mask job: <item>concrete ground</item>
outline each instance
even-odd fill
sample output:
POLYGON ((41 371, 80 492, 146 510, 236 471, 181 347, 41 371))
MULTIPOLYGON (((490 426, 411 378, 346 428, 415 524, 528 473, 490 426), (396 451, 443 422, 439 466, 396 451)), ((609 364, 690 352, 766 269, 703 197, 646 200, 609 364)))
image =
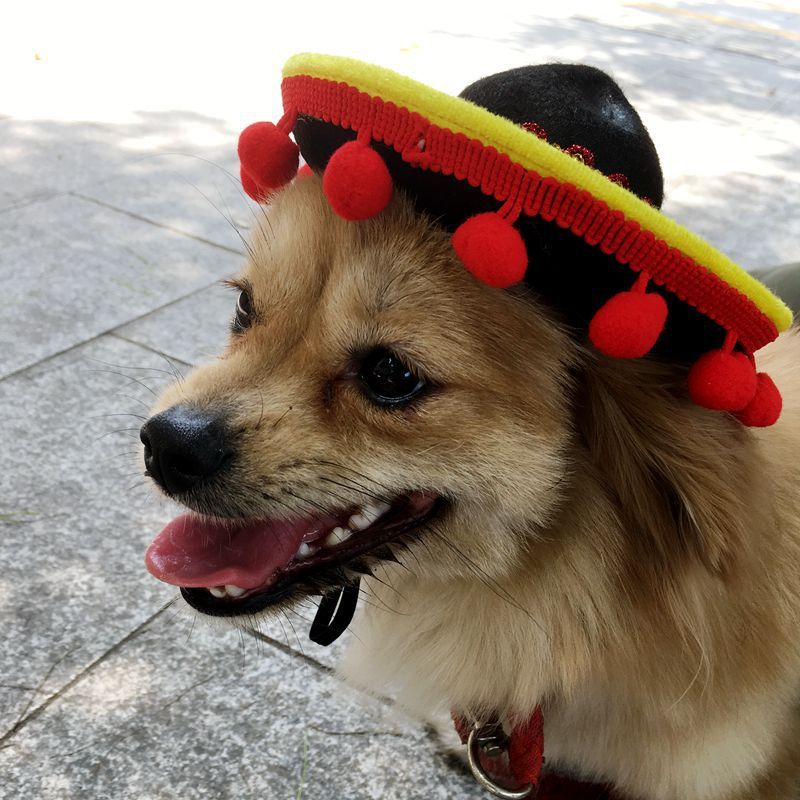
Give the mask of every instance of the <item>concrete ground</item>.
POLYGON ((245 123, 279 116, 279 68, 286 56, 303 49, 343 53, 382 63, 451 92, 494 70, 550 60, 589 62, 613 72, 639 109, 662 155, 667 182, 666 210, 752 270, 800 259, 800 6, 787 2, 596 2, 457 4, 410 3, 381 7, 345 2, 280 8, 232 0, 208 13, 198 4, 30 3, 6 14, 0 45, 0 395, 0 798, 439 798, 483 796, 468 777, 453 768, 421 725, 400 716, 387 701, 362 697, 341 685, 330 672, 339 648, 325 652, 306 640, 310 611, 303 608, 265 628, 259 640, 197 621, 142 567, 143 548, 175 510, 152 493, 137 461, 137 431, 158 388, 221 348, 235 299, 218 281, 236 271, 244 258, 237 228, 246 236, 254 213, 234 178, 236 136, 245 123))

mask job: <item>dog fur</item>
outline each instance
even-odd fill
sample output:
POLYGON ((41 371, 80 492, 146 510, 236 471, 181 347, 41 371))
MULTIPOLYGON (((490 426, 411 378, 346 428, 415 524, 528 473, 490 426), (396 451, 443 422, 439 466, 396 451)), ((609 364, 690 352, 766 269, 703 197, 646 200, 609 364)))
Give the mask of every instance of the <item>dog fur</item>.
POLYGON ((759 353, 759 367, 771 373, 785 398, 783 417, 772 429, 747 429, 729 415, 697 408, 686 396, 686 368, 650 360, 616 361, 597 354, 528 290, 496 291, 480 284, 457 262, 446 233, 415 212, 399 192, 385 213, 361 223, 344 222, 329 209, 317 177, 299 180, 276 196, 254 233, 242 279, 252 292, 256 320, 215 363, 198 369, 160 398, 159 409, 180 402, 226 412, 236 430, 237 465, 193 502, 195 510, 227 517, 298 514, 310 505, 338 508, 363 501, 363 487, 389 495, 430 488, 449 500, 447 510, 397 553, 401 563, 382 562, 362 584, 367 595, 344 669, 356 683, 379 690, 391 685, 406 706, 423 710, 451 707, 476 714, 498 713, 512 723, 543 705, 547 765, 613 784, 619 797, 646 800, 793 800, 800 778, 800 378, 800 340, 793 331, 759 353), (377 344, 395 347, 435 389, 403 411, 374 407, 354 385, 354 355, 377 344))

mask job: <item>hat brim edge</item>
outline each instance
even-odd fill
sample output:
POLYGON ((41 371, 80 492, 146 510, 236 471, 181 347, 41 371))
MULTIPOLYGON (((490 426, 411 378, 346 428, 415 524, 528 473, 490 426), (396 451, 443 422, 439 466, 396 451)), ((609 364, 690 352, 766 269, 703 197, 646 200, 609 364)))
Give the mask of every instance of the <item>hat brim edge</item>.
POLYGON ((446 94, 396 72, 351 58, 302 52, 289 59, 283 69, 283 78, 306 76, 348 85, 372 97, 378 97, 419 115, 435 125, 462 134, 504 154, 525 169, 580 187, 666 243, 690 257, 752 302, 775 326, 778 332, 787 330, 793 322, 793 312, 763 284, 706 241, 603 175, 504 118, 459 97, 446 94))

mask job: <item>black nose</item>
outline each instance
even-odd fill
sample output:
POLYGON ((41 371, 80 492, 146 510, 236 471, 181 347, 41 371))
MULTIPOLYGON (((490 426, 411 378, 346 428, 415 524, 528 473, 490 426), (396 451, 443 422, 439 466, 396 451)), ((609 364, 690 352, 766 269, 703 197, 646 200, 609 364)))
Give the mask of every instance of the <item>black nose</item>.
POLYGON ((177 494, 187 491, 219 471, 223 465, 229 463, 233 454, 225 423, 218 414, 183 405, 177 405, 147 420, 140 430, 140 438, 144 446, 144 457, 147 473, 170 494, 177 494))

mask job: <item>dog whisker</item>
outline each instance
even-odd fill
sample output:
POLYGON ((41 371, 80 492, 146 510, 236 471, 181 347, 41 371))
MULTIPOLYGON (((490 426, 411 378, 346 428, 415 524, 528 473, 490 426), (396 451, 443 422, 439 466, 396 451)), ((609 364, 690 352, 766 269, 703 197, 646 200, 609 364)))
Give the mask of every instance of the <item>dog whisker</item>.
MULTIPOLYGON (((291 629, 297 643, 299 651, 303 656, 305 653, 302 642, 300 638, 294 625, 288 615, 284 613, 285 618, 287 623, 291 629)), ((288 640, 287 643, 288 646, 288 640)))
POLYGON ((318 460, 309 463, 314 463, 326 466, 330 466, 351 472, 360 478, 370 483, 373 483, 377 485, 391 493, 393 493, 394 490, 386 485, 347 465, 338 462, 322 460, 318 460))
POLYGON ((316 502, 295 493, 289 490, 284 488, 283 492, 296 499, 321 512, 326 513, 330 510, 324 506, 316 502))
POLYGON ((101 459, 97 459, 96 463, 106 463, 109 461, 118 459, 123 457, 130 458, 137 455, 141 451, 137 450, 129 450, 116 453, 112 454, 101 459))
POLYGON ((261 408, 259 417, 258 421, 254 427, 254 430, 259 431, 262 423, 264 415, 264 397, 263 392, 259 387, 259 393, 261 404, 261 408))
POLYGON ((137 433, 130 434, 133 432, 139 432, 139 427, 126 427, 108 431, 92 441, 96 442, 113 435, 123 434, 135 439, 138 440, 138 436, 137 433))
MULTIPOLYGON (((285 645, 290 650, 291 645, 289 636, 282 619, 287 618, 284 609, 279 609, 276 619, 281 628, 285 645)), ((260 634, 261 632, 254 624, 254 632, 260 634)), ((258 641, 258 637, 251 633, 255 637, 258 641)))
POLYGON ((244 635, 241 629, 238 629, 237 631, 239 639, 241 658, 241 669, 243 673, 246 665, 246 648, 245 644, 244 635))
MULTIPOLYGON (((192 182, 184 178, 184 181, 202 196, 209 204, 228 224, 240 240, 245 249, 245 253, 250 256, 251 259, 255 259, 255 254, 250 245, 243 235, 238 227, 234 222, 232 217, 222 211, 205 192, 192 182)), ((224 203, 224 197, 220 195, 224 203)))
POLYGON ((381 613, 390 613, 399 616, 407 616, 407 615, 392 608, 384 601, 373 594, 368 592, 364 587, 359 587, 359 600, 365 605, 381 613))
POLYGON ((324 476, 320 476, 320 480, 333 484, 350 491, 354 491, 367 496, 376 501, 381 501, 386 499, 382 496, 356 486, 347 484, 324 476))
MULTIPOLYGON (((323 487, 318 486, 314 487, 314 492, 320 492, 329 497, 333 498, 341 503, 341 493, 331 489, 327 489, 323 487)), ((392 497, 379 497, 375 496, 371 498, 378 502, 391 503, 392 497)), ((353 487, 345 487, 343 488, 347 488, 352 491, 358 491, 353 487)), ((341 486, 343 484, 337 484, 341 486)))
POLYGON ((118 413, 113 413, 98 415, 91 416, 90 419, 103 419, 111 417, 117 417, 121 416, 132 417, 144 421, 146 421, 148 418, 141 415, 129 412, 120 412, 118 413))
POLYGON ((186 637, 185 644, 188 645, 194 630, 198 615, 195 611, 191 616, 190 626, 186 637))
MULTIPOLYGON (((150 158, 162 158, 166 156, 172 157, 176 156, 183 158, 199 161, 207 165, 212 167, 222 173, 224 177, 230 181, 232 187, 236 189, 244 197, 244 193, 242 189, 240 177, 236 175, 222 165, 196 153, 176 151, 162 151, 162 152, 151 154, 150 158)), ((183 177, 180 173, 172 172, 171 174, 179 178, 183 177)))
MULTIPOLYGON (((370 575, 370 579, 375 581, 388 589, 398 596, 402 600, 407 602, 408 598, 393 585, 387 580, 383 580, 374 574, 370 575)), ((395 611, 394 609, 391 610, 395 611)))
POLYGON ((279 505, 288 511, 290 516, 294 516, 299 514, 304 513, 304 511, 274 496, 270 496, 269 500, 274 503, 279 505))
POLYGON ((183 393, 183 385, 184 377, 177 365, 170 359, 168 355, 157 349, 157 354, 167 363, 170 373, 173 377, 176 383, 183 393))
MULTIPOLYGON (((266 218, 266 213, 261 205, 252 203, 250 199, 243 190, 240 178, 232 173, 223 166, 196 154, 190 153, 172 152, 161 155, 175 155, 198 160, 212 167, 221 172, 235 190, 252 216, 255 224, 258 225, 259 220, 253 208, 254 204, 266 218)), ((239 234, 238 228, 233 221, 232 214, 229 220, 212 201, 198 187, 180 174, 176 175, 197 191, 224 217, 231 223, 239 234)), ((227 210, 231 214, 223 195, 219 194, 227 210)), ((249 251, 249 244, 243 240, 243 244, 249 251)))
POLYGON ((94 369, 89 372, 98 373, 116 375, 125 379, 142 387, 155 397, 158 396, 157 392, 152 388, 141 380, 133 376, 127 375, 124 374, 115 370, 101 369, 94 369))
MULTIPOLYGON (((101 360, 94 357, 86 356, 84 360, 103 365, 105 367, 114 368, 114 370, 119 370, 143 372, 155 372, 170 376, 173 374, 161 368, 148 366, 144 367, 117 364, 101 360)), ((111 370, 101 370, 93 369, 88 372, 105 372, 111 370)), ((126 377, 131 377, 118 372, 111 372, 111 374, 117 374, 126 377)))
MULTIPOLYGON (((292 406, 289 406, 277 420, 271 426, 272 430, 278 427, 278 426, 283 420, 290 411, 292 411, 292 406)), ((259 422, 256 426, 256 429, 258 429, 260 425, 263 418, 263 392, 261 395, 262 405, 261 416, 259 422)))
POLYGON ((446 543, 469 568, 478 579, 498 597, 527 616, 548 639, 550 639, 549 633, 531 614, 529 610, 524 608, 512 595, 489 576, 471 559, 444 535, 442 531, 438 529, 436 525, 430 525, 428 529, 438 538, 446 543))
POLYGON ((144 407, 145 409, 149 411, 151 405, 144 401, 132 395, 126 394, 122 392, 116 392, 111 396, 117 397, 121 397, 132 401, 138 403, 144 407))

